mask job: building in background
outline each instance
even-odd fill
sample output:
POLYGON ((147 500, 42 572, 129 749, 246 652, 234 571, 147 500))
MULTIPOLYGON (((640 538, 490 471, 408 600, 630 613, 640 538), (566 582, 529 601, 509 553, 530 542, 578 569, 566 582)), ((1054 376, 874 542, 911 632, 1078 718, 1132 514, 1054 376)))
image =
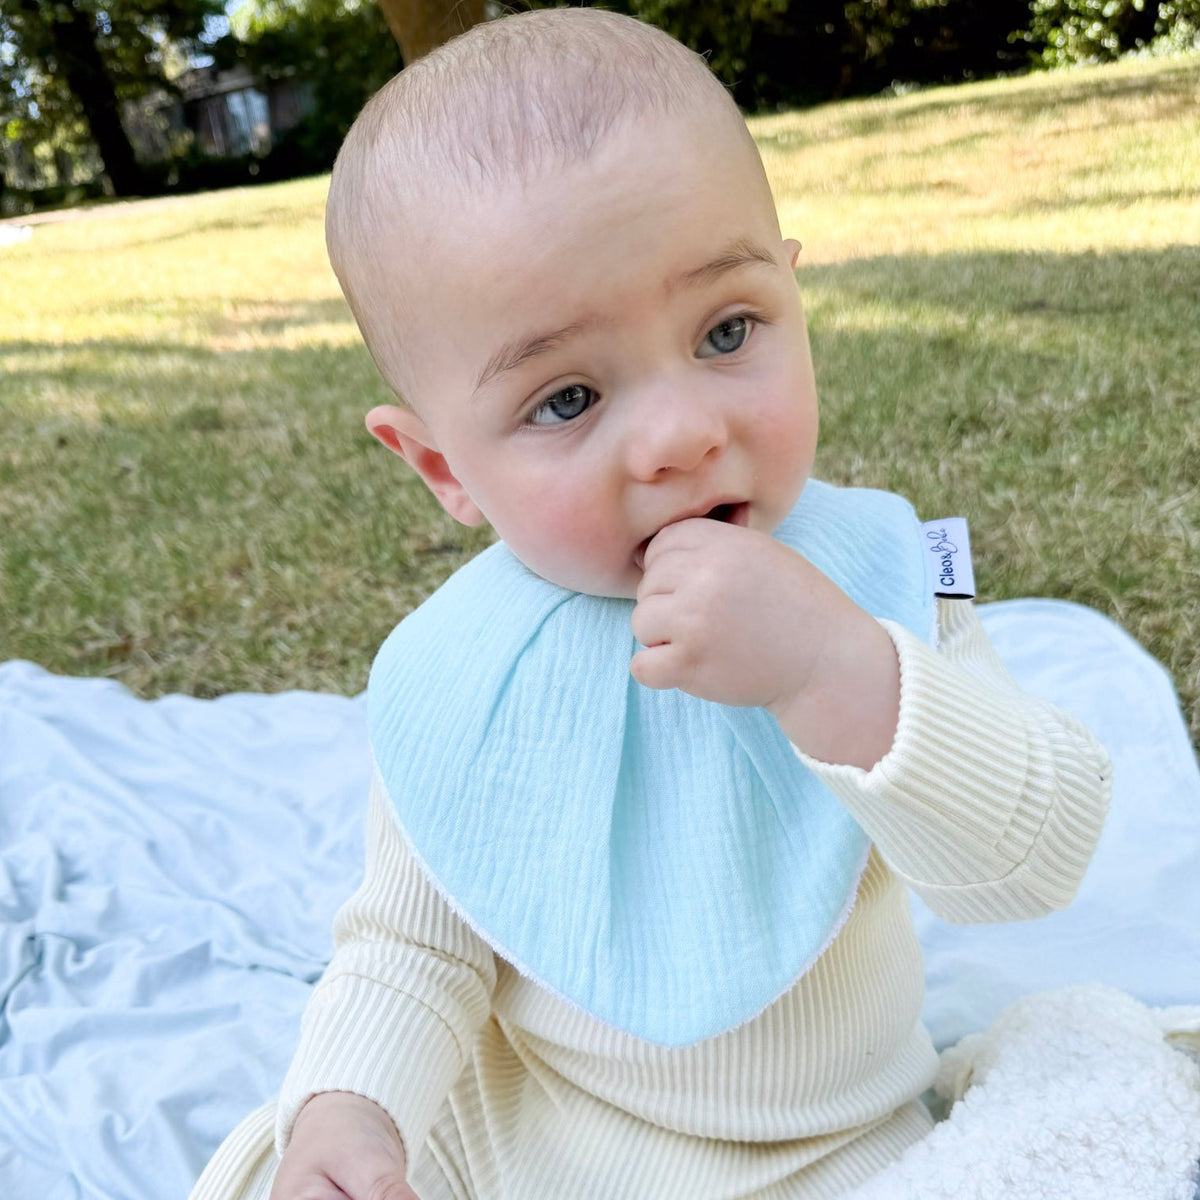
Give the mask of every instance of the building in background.
POLYGON ((294 128, 315 109, 314 88, 310 81, 289 79, 262 81, 241 65, 221 71, 212 66, 194 68, 185 72, 175 81, 180 91, 180 106, 183 120, 195 139, 196 148, 206 155, 217 158, 267 155, 281 134, 294 128))

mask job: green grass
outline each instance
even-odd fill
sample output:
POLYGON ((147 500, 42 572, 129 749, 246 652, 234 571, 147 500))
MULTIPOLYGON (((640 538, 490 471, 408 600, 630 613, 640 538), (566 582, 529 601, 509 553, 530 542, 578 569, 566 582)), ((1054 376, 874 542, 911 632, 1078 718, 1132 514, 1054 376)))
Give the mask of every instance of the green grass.
MULTIPOLYGON (((1080 600, 1112 615, 1169 666, 1200 741, 1200 128, 1200 60, 1193 56, 923 92, 755 120, 787 233, 805 242, 799 269, 824 401, 819 475, 902 490, 929 516, 963 512, 971 521, 981 599, 1043 594, 1080 600)), ((406 472, 362 431, 362 413, 385 397, 325 263, 321 231, 324 180, 121 209, 38 229, 28 243, 0 249, 0 289, 8 300, 0 343, 0 657, 26 657, 62 673, 114 675, 140 693, 361 689, 375 647, 394 622, 488 539, 453 525, 406 472)))

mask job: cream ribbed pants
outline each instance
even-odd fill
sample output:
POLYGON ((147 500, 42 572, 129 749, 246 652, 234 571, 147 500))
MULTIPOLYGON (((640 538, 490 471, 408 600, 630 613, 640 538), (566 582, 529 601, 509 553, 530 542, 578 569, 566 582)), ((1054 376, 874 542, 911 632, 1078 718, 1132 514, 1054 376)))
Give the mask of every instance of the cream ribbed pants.
MULTIPOLYGON (((920 1102, 912 1102, 873 1127, 786 1142, 735 1142, 701 1138, 656 1127, 565 1083, 560 1077, 541 1081, 515 1051, 493 1020, 484 1028, 474 1056, 442 1108, 422 1152, 412 1157, 409 1184, 422 1200, 833 1200, 889 1164, 931 1129, 930 1117, 920 1102)), ((190 1200, 268 1200, 278 1161, 274 1147, 275 1105, 270 1103, 248 1116, 224 1142, 198 1182, 190 1200)))

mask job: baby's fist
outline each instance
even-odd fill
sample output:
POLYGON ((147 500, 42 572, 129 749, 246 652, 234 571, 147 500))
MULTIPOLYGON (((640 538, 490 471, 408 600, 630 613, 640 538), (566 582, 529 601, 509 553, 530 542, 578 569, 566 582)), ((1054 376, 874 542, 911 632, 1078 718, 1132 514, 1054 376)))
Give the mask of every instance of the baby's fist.
POLYGON ((643 646, 631 661, 632 676, 648 688, 674 688, 717 703, 767 708, 791 742, 817 759, 869 768, 890 748, 898 719, 899 671, 894 647, 885 629, 801 554, 766 534, 700 517, 665 526, 649 543, 632 620, 633 634, 643 646))
POLYGON ((632 623, 634 635, 643 646, 630 666, 636 680, 651 688, 675 688, 706 699, 732 705, 770 706, 805 686, 812 653, 810 631, 812 591, 819 589, 820 573, 791 549, 764 533, 703 518, 694 518, 666 526, 648 545, 632 623))
POLYGON ((280 1163, 269 1200, 419 1200, 406 1183, 406 1160, 403 1144, 392 1120, 382 1108, 362 1096, 345 1092, 332 1092, 315 1095, 301 1111, 295 1123, 292 1139, 280 1163))

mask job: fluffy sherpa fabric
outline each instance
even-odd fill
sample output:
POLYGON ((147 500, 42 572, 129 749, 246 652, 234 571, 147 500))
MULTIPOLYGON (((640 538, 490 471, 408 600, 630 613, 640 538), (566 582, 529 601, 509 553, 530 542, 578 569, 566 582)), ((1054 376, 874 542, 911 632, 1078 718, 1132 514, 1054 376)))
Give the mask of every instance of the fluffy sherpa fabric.
POLYGON ((948 1117, 895 1164, 849 1195, 846 1200, 1130 1200, 1194 1200, 1200 1154, 1200 1061, 1200 1007, 1151 1010, 1117 989, 1093 985, 1031 995, 1010 1007, 985 1034, 972 1034, 944 1053, 935 1090, 953 1106, 948 1117))

